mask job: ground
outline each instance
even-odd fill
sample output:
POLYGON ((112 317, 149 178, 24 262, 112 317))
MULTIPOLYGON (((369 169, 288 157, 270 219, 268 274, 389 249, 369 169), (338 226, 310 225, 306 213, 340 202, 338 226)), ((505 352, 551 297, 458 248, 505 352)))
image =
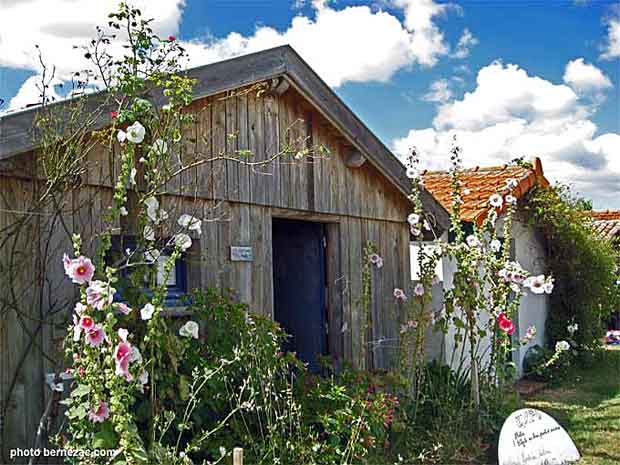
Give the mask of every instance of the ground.
POLYGON ((601 360, 586 369, 576 369, 567 376, 566 380, 555 387, 545 389, 525 398, 526 406, 542 410, 555 417, 571 436, 581 453, 583 458, 579 465, 620 465, 620 350, 607 350, 601 360))

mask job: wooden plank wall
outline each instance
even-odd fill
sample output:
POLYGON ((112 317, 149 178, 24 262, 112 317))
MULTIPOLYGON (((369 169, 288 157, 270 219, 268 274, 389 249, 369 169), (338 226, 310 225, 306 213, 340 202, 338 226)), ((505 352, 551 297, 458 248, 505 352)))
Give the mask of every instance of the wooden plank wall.
MULTIPOLYGON (((349 360, 358 366, 389 367, 393 362, 398 332, 398 315, 392 295, 393 287, 405 287, 408 281, 409 239, 405 220, 408 210, 407 200, 368 162, 360 168, 346 168, 343 158, 348 144, 329 123, 292 89, 282 96, 270 95, 258 98, 255 94, 220 95, 194 102, 188 110, 197 112, 197 125, 189 136, 180 157, 191 162, 195 150, 209 157, 249 150, 255 154, 250 161, 259 162, 283 153, 273 164, 253 166, 228 160, 217 160, 196 167, 168 185, 163 207, 170 210, 172 222, 181 213, 187 212, 205 218, 202 236, 193 235, 194 245, 190 251, 190 286, 230 288, 255 311, 267 316, 273 316, 272 217, 284 217, 320 221, 328 224, 328 300, 330 308, 329 338, 330 350, 338 361, 349 360), (372 322, 367 339, 370 343, 366 360, 361 360, 360 333, 363 323, 360 319, 361 272, 364 258, 363 249, 368 240, 375 244, 386 265, 380 270, 373 269, 370 313, 372 322), (253 262, 231 262, 230 245, 253 247, 253 262), (299 149, 321 145, 328 149, 329 157, 294 158, 299 149)), ((32 260, 15 279, 31 280, 37 266, 52 277, 39 287, 49 305, 68 307, 42 330, 36 342, 51 353, 63 336, 65 319, 74 304, 75 289, 63 276, 60 258, 64 251, 70 252, 71 245, 68 233, 81 232, 84 243, 84 253, 93 254, 97 235, 104 227, 101 214, 112 202, 111 175, 119 170, 117 161, 104 150, 96 149, 89 154, 84 186, 67 194, 60 202, 63 214, 40 223, 33 220, 34 230, 20 237, 17 247, 25 252, 33 250, 33 242, 43 258, 38 264, 32 260), (51 243, 50 251, 41 241, 51 243)), ((22 446, 32 440, 47 392, 42 376, 53 369, 53 363, 34 353, 27 356, 25 369, 16 386, 12 414, 7 418, 10 446, 22 446)), ((27 332, 32 330, 38 316, 26 321, 9 312, 0 319, 0 386, 2 395, 6 394, 9 374, 13 372, 22 351, 27 332)), ((26 208, 33 189, 32 182, 3 176, 0 202, 0 228, 7 227, 17 219, 11 211, 26 208)), ((133 223, 125 219, 114 228, 135 233, 133 223)), ((5 252, 0 251, 3 267, 6 262, 5 252)), ((32 291, 26 298, 37 298, 32 291)))

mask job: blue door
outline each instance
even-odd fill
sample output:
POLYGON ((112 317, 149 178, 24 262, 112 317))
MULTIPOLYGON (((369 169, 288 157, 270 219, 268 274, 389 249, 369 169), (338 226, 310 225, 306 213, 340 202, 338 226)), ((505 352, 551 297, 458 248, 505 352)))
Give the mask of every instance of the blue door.
POLYGON ((310 370, 317 373, 320 369, 319 356, 327 353, 325 289, 325 244, 324 226, 320 223, 277 219, 273 219, 273 245, 274 313, 275 319, 291 337, 284 349, 296 352, 299 359, 307 363, 310 370))

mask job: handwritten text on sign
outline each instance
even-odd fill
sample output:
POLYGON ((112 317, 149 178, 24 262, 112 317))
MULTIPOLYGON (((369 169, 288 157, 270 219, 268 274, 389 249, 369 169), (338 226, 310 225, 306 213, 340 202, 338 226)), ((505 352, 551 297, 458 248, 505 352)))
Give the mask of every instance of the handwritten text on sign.
POLYGON ((512 413, 505 422, 500 433, 498 452, 499 465, 566 465, 576 463, 580 460, 580 455, 575 445, 565 430, 550 416, 543 412, 533 409, 522 409, 512 413))

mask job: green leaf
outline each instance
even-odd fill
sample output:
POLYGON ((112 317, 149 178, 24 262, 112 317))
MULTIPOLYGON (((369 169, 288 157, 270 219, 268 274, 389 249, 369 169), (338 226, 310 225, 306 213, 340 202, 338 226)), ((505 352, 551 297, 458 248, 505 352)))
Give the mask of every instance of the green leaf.
POLYGON ((84 384, 80 385, 73 391, 72 390, 71 397, 82 397, 90 393, 92 391, 91 390, 90 386, 84 384))

